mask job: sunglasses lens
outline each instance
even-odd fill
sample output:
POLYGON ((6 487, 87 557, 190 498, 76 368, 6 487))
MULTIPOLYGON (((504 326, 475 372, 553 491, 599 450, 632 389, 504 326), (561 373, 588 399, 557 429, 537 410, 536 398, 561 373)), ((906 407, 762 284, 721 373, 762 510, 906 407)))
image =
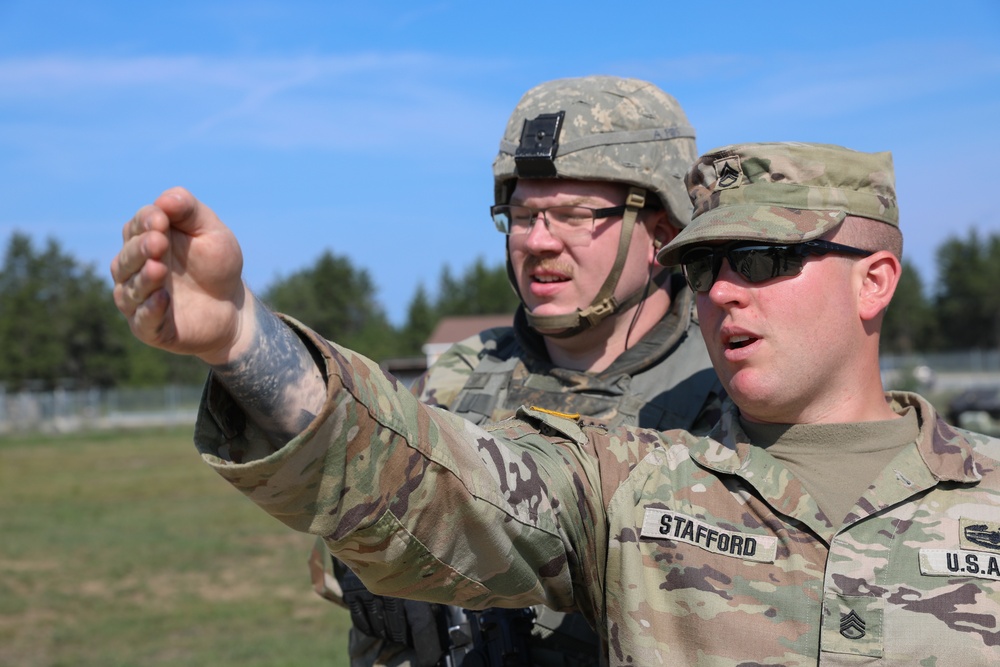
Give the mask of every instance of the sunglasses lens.
POLYGON ((740 247, 731 249, 729 255, 734 269, 750 283, 760 283, 777 277, 794 276, 801 272, 802 265, 802 257, 794 251, 793 246, 783 245, 773 246, 752 246, 740 247))
POLYGON ((730 251, 730 256, 734 270, 750 283, 762 282, 774 276, 774 258, 772 254, 772 249, 760 247, 747 247, 743 248, 735 248, 730 251))
POLYGON ((690 250, 681 257, 681 265, 689 286, 696 292, 705 292, 710 290, 716 279, 724 259, 728 259, 733 270, 749 283, 761 283, 777 277, 794 276, 801 272, 804 253, 799 252, 797 246, 783 245, 733 245, 726 247, 697 247, 690 250))
MULTIPOLYGON (((717 265, 715 252, 709 248, 694 248, 688 252, 681 258, 681 262, 684 274, 690 287, 697 292, 709 291, 717 274, 715 267, 717 265)), ((721 261, 721 255, 718 260, 721 261)))

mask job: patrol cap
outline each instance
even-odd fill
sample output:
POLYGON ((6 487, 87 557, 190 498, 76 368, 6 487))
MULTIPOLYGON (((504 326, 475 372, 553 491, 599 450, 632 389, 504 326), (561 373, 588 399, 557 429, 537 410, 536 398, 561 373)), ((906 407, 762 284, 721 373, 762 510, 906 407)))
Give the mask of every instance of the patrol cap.
POLYGON ((737 144, 715 149, 698 158, 687 175, 686 184, 694 208, 692 222, 657 254, 657 261, 665 265, 675 265, 686 247, 708 241, 745 240, 784 243, 803 242, 817 238, 841 224, 848 215, 868 218, 898 227, 899 215, 895 191, 892 157, 890 152, 866 153, 828 144, 776 142, 737 144))
POLYGON ((689 223, 691 208, 683 178, 697 155, 694 130, 677 100, 653 84, 639 79, 598 75, 553 80, 537 85, 524 94, 509 118, 493 167, 496 204, 508 203, 517 178, 557 178, 619 182, 644 188, 656 195, 670 214, 671 222, 680 228, 689 223))

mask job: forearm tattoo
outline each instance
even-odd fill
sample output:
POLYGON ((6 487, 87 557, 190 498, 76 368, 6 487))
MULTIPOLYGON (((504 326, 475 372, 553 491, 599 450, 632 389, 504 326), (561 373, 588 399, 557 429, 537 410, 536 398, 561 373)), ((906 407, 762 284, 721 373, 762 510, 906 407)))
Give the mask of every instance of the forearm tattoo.
POLYGON ((261 302, 256 301, 256 335, 254 343, 244 355, 230 363, 212 367, 215 375, 245 411, 248 417, 263 430, 270 441, 278 448, 307 428, 325 402, 326 384, 317 361, 300 338, 261 302))

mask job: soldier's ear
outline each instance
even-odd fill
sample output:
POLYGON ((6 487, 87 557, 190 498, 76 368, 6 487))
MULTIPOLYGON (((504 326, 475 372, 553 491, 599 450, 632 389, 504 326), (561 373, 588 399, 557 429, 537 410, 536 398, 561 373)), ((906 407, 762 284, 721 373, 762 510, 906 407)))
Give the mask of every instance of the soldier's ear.
POLYGON ((657 250, 668 243, 679 233, 679 229, 671 223, 668 213, 662 209, 656 211, 650 220, 653 239, 653 246, 657 250))
POLYGON ((863 320, 874 320, 880 316, 888 306, 894 293, 902 272, 900 260, 893 254, 887 251, 880 251, 868 257, 862 258, 855 263, 855 271, 858 277, 858 285, 859 313, 863 320))
POLYGON ((666 211, 661 209, 646 213, 648 216, 647 223, 649 226, 650 232, 653 238, 650 250, 650 262, 655 264, 655 257, 659 249, 671 241, 680 231, 672 224, 666 211))

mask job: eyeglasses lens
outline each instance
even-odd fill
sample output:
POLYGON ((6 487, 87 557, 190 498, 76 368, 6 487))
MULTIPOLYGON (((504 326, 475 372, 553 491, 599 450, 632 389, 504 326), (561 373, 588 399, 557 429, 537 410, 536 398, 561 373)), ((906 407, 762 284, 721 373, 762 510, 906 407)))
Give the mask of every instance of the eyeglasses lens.
POLYGON ((493 219, 497 230, 513 237, 529 235, 542 213, 548 232, 568 245, 581 246, 590 244, 594 223, 594 209, 577 206, 558 206, 546 208, 540 211, 523 206, 509 205, 499 205, 492 208, 493 219))

